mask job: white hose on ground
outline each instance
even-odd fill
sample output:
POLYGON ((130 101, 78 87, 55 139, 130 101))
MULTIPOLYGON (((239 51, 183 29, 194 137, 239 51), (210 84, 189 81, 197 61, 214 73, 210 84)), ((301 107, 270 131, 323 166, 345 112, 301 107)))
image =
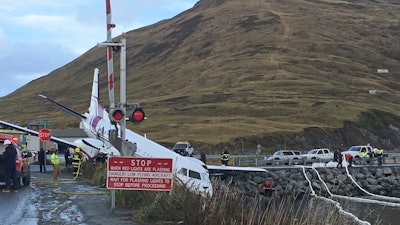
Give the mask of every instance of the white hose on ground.
MULTIPOLYGON (((310 167, 317 173, 318 179, 322 182, 330 196, 333 197, 345 199, 350 199, 354 201, 367 203, 371 203, 383 205, 388 206, 396 207, 400 207, 400 204, 398 203, 389 202, 376 200, 372 199, 368 199, 362 198, 345 196, 341 195, 332 194, 327 186, 327 185, 322 179, 320 176, 319 172, 314 167, 310 167)), ((381 196, 384 197, 391 198, 393 197, 381 196)), ((356 185, 360 188, 362 188, 358 186, 359 185, 356 185)), ((347 167, 346 168, 347 170, 347 167)), ((353 181, 354 183, 354 180, 353 181)))
MULTIPOLYGON (((305 171, 305 166, 299 166, 302 168, 304 176, 309 183, 310 188, 312 192, 312 195, 325 201, 327 201, 333 203, 337 209, 338 209, 340 214, 350 217, 359 224, 366 225, 371 225, 368 221, 364 221, 359 219, 358 217, 351 213, 344 210, 343 209, 340 204, 340 203, 331 199, 326 198, 321 196, 317 196, 314 191, 312 187, 312 183, 308 177, 305 171)), ((315 170, 319 179, 324 185, 326 189, 331 196, 331 197, 335 196, 329 190, 329 189, 326 184, 322 179, 319 174, 319 173, 315 168, 311 167, 311 168, 315 170)), ((347 196, 342 196, 345 197, 347 196)))
POLYGON ((373 196, 378 199, 388 200, 396 202, 400 202, 400 198, 385 196, 374 194, 367 191, 360 186, 355 180, 349 172, 347 165, 346 163, 346 167, 345 165, 347 175, 358 188, 365 193, 371 196, 373 196))
POLYGON ((371 225, 371 223, 367 221, 364 221, 358 218, 358 217, 351 213, 346 211, 341 207, 340 203, 331 199, 326 198, 321 196, 320 198, 326 201, 333 203, 339 211, 339 213, 340 213, 346 216, 350 217, 354 220, 359 224, 366 225, 371 225))
POLYGON ((306 176, 305 168, 306 167, 302 166, 303 173, 305 177, 309 184, 310 189, 312 193, 312 195, 316 195, 313 189, 311 179, 310 181, 307 175, 306 176))

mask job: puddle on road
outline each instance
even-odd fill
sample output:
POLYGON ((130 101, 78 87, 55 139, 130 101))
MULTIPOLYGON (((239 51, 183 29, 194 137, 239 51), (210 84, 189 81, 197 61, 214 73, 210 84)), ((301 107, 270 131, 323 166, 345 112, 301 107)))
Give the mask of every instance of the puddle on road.
POLYGON ((30 212, 29 221, 25 218, 26 225, 35 224, 83 224, 84 216, 79 207, 79 202, 83 200, 78 199, 77 191, 82 192, 100 192, 92 187, 85 184, 80 184, 75 181, 68 181, 62 180, 58 182, 54 182, 50 180, 33 180, 31 185, 34 190, 31 196, 32 200, 35 204, 31 206, 30 212))

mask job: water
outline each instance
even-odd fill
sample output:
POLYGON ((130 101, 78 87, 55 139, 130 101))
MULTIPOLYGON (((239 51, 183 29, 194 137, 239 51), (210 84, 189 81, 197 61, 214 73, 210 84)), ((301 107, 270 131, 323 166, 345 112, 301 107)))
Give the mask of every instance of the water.
MULTIPOLYGON (((395 225, 400 224, 400 203, 395 204, 391 203, 385 204, 383 200, 382 203, 372 203, 357 201, 353 199, 332 199, 339 203, 341 208, 345 211, 354 215, 356 218, 352 218, 349 216, 345 216, 345 221, 344 225, 363 224, 363 223, 357 221, 357 217, 361 221, 369 222, 372 225, 395 225)), ((315 207, 319 208, 322 206, 328 208, 333 208, 333 202, 330 200, 329 202, 321 199, 317 200, 313 197, 311 197, 306 201, 309 208, 310 207, 315 207), (325 202, 325 204, 321 204, 321 201, 325 202)))
POLYGON ((373 203, 358 202, 345 200, 346 201, 340 201, 343 209, 347 211, 352 213, 360 219, 370 222, 371 224, 390 225, 395 225, 400 224, 400 207, 396 207, 373 203))
POLYGON ((304 218, 304 216, 316 222, 315 225, 319 222, 323 224, 331 222, 336 225, 339 220, 344 225, 356 225, 367 224, 368 221, 372 225, 395 225, 400 224, 400 203, 389 203, 389 205, 381 203, 371 203, 358 201, 352 198, 348 199, 339 199, 317 198, 309 195, 305 195, 294 202, 294 207, 297 212, 297 218, 304 218), (339 208, 335 206, 339 203, 339 207, 347 213, 342 212, 340 216, 339 208), (346 215, 349 213, 354 215, 346 215))

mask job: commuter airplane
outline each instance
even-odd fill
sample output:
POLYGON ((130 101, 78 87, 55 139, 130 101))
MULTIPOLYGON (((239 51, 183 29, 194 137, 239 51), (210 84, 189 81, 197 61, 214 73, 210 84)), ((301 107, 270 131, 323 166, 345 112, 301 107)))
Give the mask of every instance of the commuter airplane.
MULTIPOLYGON (((108 135, 112 132, 120 132, 121 128, 119 125, 112 125, 107 112, 99 102, 99 88, 98 83, 99 75, 99 71, 96 67, 94 77, 89 112, 82 114, 76 112, 62 105, 43 95, 38 95, 65 111, 82 120, 80 126, 90 138, 83 139, 79 140, 82 150, 88 159, 93 158, 99 151, 105 152, 109 155, 120 155, 116 148, 106 146, 112 146, 108 135), (89 152, 87 146, 92 146, 89 152)), ((212 195, 212 188, 208 172, 201 164, 195 163, 180 155, 126 128, 125 133, 125 138, 128 142, 135 143, 137 149, 132 156, 141 157, 173 158, 173 169, 179 183, 185 185, 195 192, 212 195)), ((20 130, 37 136, 39 132, 1 121, 0 124, 20 130)), ((65 141, 58 138, 52 137, 51 140, 71 147, 77 146, 78 144, 65 141)), ((117 134, 120 138, 120 133, 117 134)))
MULTIPOLYGON (((135 151, 133 156, 142 157, 173 158, 173 170, 180 183, 187 186, 193 191, 205 194, 212 195, 212 188, 208 169, 214 173, 219 173, 229 171, 262 172, 266 172, 265 169, 250 167, 240 167, 224 166, 206 165, 197 159, 189 157, 185 157, 170 150, 126 128, 125 133, 125 138, 128 142, 135 143, 135 151)), ((73 148, 80 146, 83 153, 88 160, 96 157, 99 153, 105 155, 120 155, 120 153, 110 142, 110 132, 118 132, 119 138, 121 128, 119 124, 113 125, 110 120, 107 112, 102 106, 99 101, 99 71, 96 67, 94 74, 90 106, 88 112, 81 114, 66 107, 43 95, 38 95, 65 111, 80 119, 80 126, 89 137, 70 142, 53 136, 49 140, 73 148)), ((4 121, 0 121, 3 126, 10 127, 27 133, 33 135, 38 136, 38 132, 16 125, 4 121)))

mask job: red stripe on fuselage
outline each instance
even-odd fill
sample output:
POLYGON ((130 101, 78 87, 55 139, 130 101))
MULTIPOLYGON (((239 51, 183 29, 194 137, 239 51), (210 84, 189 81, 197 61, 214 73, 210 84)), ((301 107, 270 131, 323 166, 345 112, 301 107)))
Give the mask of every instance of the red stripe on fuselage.
POLYGON ((97 129, 96 128, 98 124, 98 122, 103 118, 99 116, 97 116, 92 120, 91 127, 92 131, 95 135, 97 133, 97 129))

